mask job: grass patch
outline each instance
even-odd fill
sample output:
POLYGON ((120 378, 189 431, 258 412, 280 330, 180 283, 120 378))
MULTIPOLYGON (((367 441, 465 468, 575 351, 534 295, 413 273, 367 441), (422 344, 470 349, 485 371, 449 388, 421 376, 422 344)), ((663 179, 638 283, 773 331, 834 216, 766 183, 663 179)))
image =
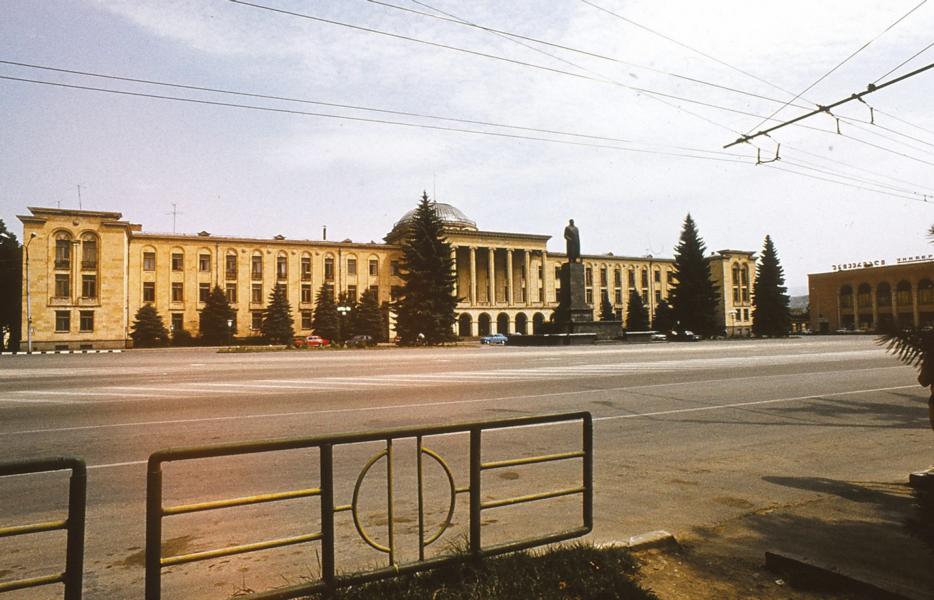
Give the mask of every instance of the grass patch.
MULTIPOLYGON (((636 563, 628 551, 621 548, 597 549, 590 545, 575 544, 533 552, 523 552, 488 559, 478 566, 467 562, 387 580, 341 589, 335 597, 342 600, 478 600, 659 600, 652 592, 643 589, 635 583, 636 563)), ((308 600, 327 600, 323 594, 310 596, 308 600)))
POLYGON ((228 346, 219 348, 217 352, 220 353, 249 353, 272 352, 278 352, 291 350, 290 346, 278 345, 270 345, 268 346, 228 346))

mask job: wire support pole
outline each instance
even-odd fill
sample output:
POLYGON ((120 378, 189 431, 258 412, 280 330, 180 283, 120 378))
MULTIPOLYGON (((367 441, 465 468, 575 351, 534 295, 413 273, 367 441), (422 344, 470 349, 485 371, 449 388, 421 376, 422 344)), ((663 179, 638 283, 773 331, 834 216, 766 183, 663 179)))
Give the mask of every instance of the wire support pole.
POLYGON ((830 110, 854 100, 861 100, 863 97, 889 86, 934 68, 934 62, 918 69, 879 85, 869 84, 866 90, 860 92, 826 106, 820 106, 816 109, 792 119, 749 135, 745 135, 722 147, 725 149, 739 144, 746 143, 760 136, 767 135, 783 127, 799 122, 817 114, 824 113, 830 114, 830 110))

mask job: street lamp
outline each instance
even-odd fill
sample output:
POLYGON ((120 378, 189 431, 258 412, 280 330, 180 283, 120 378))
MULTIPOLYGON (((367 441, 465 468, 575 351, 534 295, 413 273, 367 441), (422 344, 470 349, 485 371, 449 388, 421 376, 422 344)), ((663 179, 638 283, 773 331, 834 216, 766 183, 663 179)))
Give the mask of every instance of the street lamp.
POLYGON ((228 344, 232 342, 233 336, 233 319, 229 319, 227 320, 228 332, 228 344))
POLYGON ((339 337, 342 344, 345 340, 345 328, 344 324, 346 315, 352 310, 350 306, 345 305, 341 305, 336 309, 339 313, 339 337))
POLYGON ((32 328, 31 305, 30 276, 29 273, 29 259, 28 248, 31 241, 37 237, 37 233, 32 232, 24 245, 25 269, 26 299, 27 333, 27 353, 32 353, 32 328))

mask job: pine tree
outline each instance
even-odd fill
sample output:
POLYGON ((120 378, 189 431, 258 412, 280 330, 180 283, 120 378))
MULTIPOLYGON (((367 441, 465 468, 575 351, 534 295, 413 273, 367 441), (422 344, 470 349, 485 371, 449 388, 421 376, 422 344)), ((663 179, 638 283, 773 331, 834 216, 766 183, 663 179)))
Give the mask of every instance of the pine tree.
POLYGON ((130 335, 134 343, 134 347, 152 347, 163 346, 167 343, 169 335, 162 318, 151 304, 145 304, 137 311, 130 335))
POLYGON ((337 306, 349 308, 349 311, 344 312, 338 311, 339 334, 337 340, 338 343, 342 344, 358 333, 356 325, 357 317, 357 309, 358 305, 356 299, 349 296, 348 292, 341 292, 338 299, 337 306))
POLYGON ((232 333, 232 327, 227 323, 235 318, 235 312, 231 309, 224 291, 216 285, 208 296, 200 316, 199 328, 202 340, 209 345, 224 345, 231 343, 232 333))
POLYGON ((339 317, 334 298, 333 288, 331 284, 323 283, 316 296, 316 304, 313 317, 312 328, 313 333, 327 340, 336 340, 339 335, 339 317))
POLYGON ((399 297, 394 306, 396 314, 396 329, 403 344, 414 344, 418 338, 419 333, 423 334, 426 343, 434 345, 455 339, 453 329, 457 299, 454 293, 455 278, 450 245, 444 237, 443 224, 427 194, 423 193, 422 199, 412 219, 406 236, 402 243, 401 278, 404 282, 399 297))
POLYGON ((655 316, 652 326, 653 330, 666 333, 672 331, 674 328, 674 323, 671 306, 664 300, 660 300, 656 307, 655 316))
POLYGON ((383 337, 383 318, 376 292, 372 290, 367 290, 361 295, 361 300, 357 307, 355 318, 355 330, 357 334, 371 336, 374 341, 380 341, 383 337))
POLYGON ((381 323, 381 333, 377 341, 389 342, 389 338, 391 319, 391 304, 385 301, 380 305, 381 323))
POLYGON ((626 327, 627 331, 645 331, 649 329, 649 315, 640 295, 637 291, 631 291, 629 298, 629 303, 626 321, 626 327))
POLYGON ((18 349, 22 328, 22 248, 14 234, 8 231, 2 219, 0 219, 0 349, 13 350, 18 349), (6 348, 3 347, 3 337, 5 333, 9 336, 7 341, 6 348))
POLYGON ((786 336, 790 328, 791 319, 789 308, 789 297, 785 286, 784 275, 777 253, 771 238, 767 235, 764 242, 764 248, 755 278, 752 319, 753 318, 752 330, 754 335, 776 337, 786 336))
POLYGON ((605 288, 602 292, 601 301, 600 321, 612 321, 616 320, 616 317, 609 299, 608 292, 605 288))
POLYGON ((271 291, 267 308, 264 312, 261 328, 261 332, 272 344, 291 344, 294 336, 293 319, 290 306, 283 286, 277 284, 271 291))
POLYGON ((706 247, 699 235, 692 217, 688 214, 685 220, 679 243, 675 250, 674 269, 673 275, 675 282, 670 291, 669 295, 676 327, 681 330, 690 330, 703 336, 713 336, 719 333, 719 325, 717 317, 718 289, 711 280, 708 262, 705 257, 706 247))

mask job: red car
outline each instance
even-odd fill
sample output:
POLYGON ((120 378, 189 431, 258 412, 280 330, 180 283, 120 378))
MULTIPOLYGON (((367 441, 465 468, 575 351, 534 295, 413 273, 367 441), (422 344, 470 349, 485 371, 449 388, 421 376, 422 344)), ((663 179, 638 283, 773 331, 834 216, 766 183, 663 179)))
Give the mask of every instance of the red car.
POLYGON ((329 340, 323 338, 315 335, 308 335, 310 336, 300 337, 295 339, 294 342, 295 347, 300 348, 321 348, 329 345, 329 340))

